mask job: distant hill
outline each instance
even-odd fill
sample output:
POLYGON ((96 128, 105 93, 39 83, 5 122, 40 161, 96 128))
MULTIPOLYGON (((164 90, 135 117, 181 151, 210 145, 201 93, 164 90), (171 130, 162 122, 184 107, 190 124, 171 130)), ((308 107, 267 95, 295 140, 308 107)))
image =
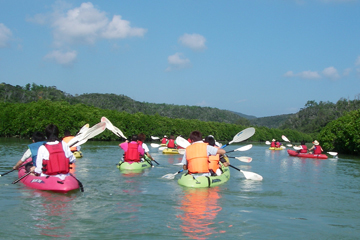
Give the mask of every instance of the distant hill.
MULTIPOLYGON (((124 95, 89 93, 91 94, 72 95, 59 90, 54 86, 47 86, 32 84, 27 84, 23 87, 18 85, 14 86, 4 83, 0 83, 0 101, 4 102, 21 103, 26 103, 43 99, 54 101, 66 101, 72 104, 77 104, 79 103, 104 109, 123 111, 130 113, 134 113, 141 112, 145 114, 152 115, 157 114, 161 116, 173 118, 196 119, 203 121, 209 121, 229 123, 239 123, 243 118, 240 114, 227 110, 221 110, 217 108, 179 105, 165 104, 166 103, 160 104, 136 101, 124 95)), ((241 115, 248 116, 243 114, 241 115)))
POLYGON ((284 124, 287 120, 295 114, 282 114, 284 115, 279 115, 266 117, 256 118, 250 119, 250 121, 251 125, 256 126, 264 126, 270 128, 277 128, 284 124))
POLYGON ((240 113, 232 111, 234 112, 234 113, 244 118, 251 120, 252 119, 256 119, 257 117, 251 115, 247 115, 240 113))

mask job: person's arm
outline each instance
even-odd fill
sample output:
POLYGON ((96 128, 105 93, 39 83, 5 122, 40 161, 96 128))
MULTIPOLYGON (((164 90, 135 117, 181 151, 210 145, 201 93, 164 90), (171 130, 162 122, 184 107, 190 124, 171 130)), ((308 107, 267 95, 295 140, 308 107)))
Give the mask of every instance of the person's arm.
POLYGON ((186 170, 187 170, 187 163, 186 154, 186 150, 185 152, 182 159, 181 163, 183 164, 183 169, 186 170))
POLYGON ((46 148, 46 147, 42 145, 42 146, 39 147, 37 156, 36 161, 36 167, 34 171, 34 172, 38 174, 41 174, 42 170, 42 165, 43 159, 49 159, 49 153, 46 148))
POLYGON ((76 157, 74 155, 71 151, 67 144, 66 143, 62 141, 62 143, 63 151, 65 152, 65 156, 69 159, 70 163, 72 163, 76 161, 76 157))
POLYGON ((31 153, 30 149, 27 149, 27 152, 26 150, 22 157, 16 164, 13 168, 14 169, 18 169, 20 165, 22 165, 23 162, 30 157, 31 157, 31 153))

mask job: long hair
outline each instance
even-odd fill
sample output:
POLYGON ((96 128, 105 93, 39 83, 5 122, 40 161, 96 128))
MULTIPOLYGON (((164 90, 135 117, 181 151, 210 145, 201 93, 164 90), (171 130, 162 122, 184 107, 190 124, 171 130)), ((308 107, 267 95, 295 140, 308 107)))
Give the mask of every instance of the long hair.
POLYGON ((50 124, 46 127, 45 132, 47 139, 48 142, 59 141, 60 141, 59 136, 58 138, 59 134, 59 130, 57 126, 53 124, 50 124))

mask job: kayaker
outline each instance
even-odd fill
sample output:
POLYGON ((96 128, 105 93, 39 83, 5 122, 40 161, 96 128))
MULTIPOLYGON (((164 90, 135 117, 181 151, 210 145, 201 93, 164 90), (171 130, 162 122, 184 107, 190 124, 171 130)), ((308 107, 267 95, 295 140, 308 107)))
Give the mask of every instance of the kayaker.
POLYGON ((45 134, 47 138, 47 142, 39 147, 38 154, 36 160, 35 175, 47 176, 49 175, 58 177, 63 180, 69 175, 70 165, 76 161, 76 157, 74 155, 70 150, 69 146, 65 142, 60 140, 59 135, 59 130, 57 126, 53 124, 49 124, 45 130, 45 134))
POLYGON ((143 148, 146 155, 153 161, 154 161, 154 158, 151 156, 149 152, 150 152, 148 147, 144 142, 146 138, 146 135, 144 133, 140 133, 139 135, 138 133, 138 142, 141 143, 142 148, 143 148))
POLYGON ((165 145, 166 144, 168 140, 166 135, 165 134, 161 141, 162 142, 160 143, 165 145))
POLYGON ((127 162, 140 162, 141 160, 141 156, 143 156, 145 152, 141 144, 137 143, 138 139, 137 135, 133 135, 130 142, 127 140, 119 145, 121 149, 122 148, 124 152, 124 161, 127 162))
POLYGON ((273 138, 270 146, 270 147, 275 148, 276 146, 276 142, 275 144, 276 140, 274 139, 273 138))
POLYGON ((170 137, 168 141, 166 143, 167 148, 173 148, 171 149, 176 148, 178 148, 175 146, 177 146, 176 144, 174 135, 170 135, 170 137))
POLYGON ((46 143, 46 140, 44 135, 43 134, 43 133, 36 131, 38 132, 34 132, 32 136, 32 143, 28 147, 27 151, 24 153, 22 157, 16 164, 13 168, 13 169, 17 169, 30 157, 32 157, 32 161, 26 164, 25 167, 25 168, 27 172, 32 171, 35 169, 36 159, 39 147, 45 143, 46 143))
POLYGON ((308 149, 307 151, 307 145, 306 147, 305 141, 301 141, 300 146, 296 146, 301 148, 301 149, 297 151, 300 153, 307 153, 308 149))
POLYGON ((320 146, 318 141, 316 139, 313 143, 314 145, 309 149, 309 153, 316 154, 321 154, 323 151, 322 147, 320 146))
MULTIPOLYGON (((72 138, 73 140, 74 136, 72 136, 70 131, 69 130, 65 130, 64 133, 64 138, 62 140, 66 143, 68 143, 72 138)), ((80 146, 78 147, 70 147, 71 152, 75 152, 80 150, 80 148, 79 150, 80 146)))
POLYGON ((218 154, 222 155, 226 153, 225 149, 216 148, 202 141, 202 136, 201 132, 197 131, 193 131, 190 135, 191 145, 187 147, 183 156, 182 162, 184 170, 188 170, 188 174, 191 174, 195 178, 201 176, 211 176, 209 168, 209 156, 213 155, 214 156, 218 154))
POLYGON ((275 148, 280 148, 281 147, 281 143, 278 141, 276 141, 275 144, 275 148))
MULTIPOLYGON (((222 174, 222 170, 220 168, 219 161, 221 161, 222 162, 224 166, 228 166, 231 164, 218 154, 214 156, 209 156, 209 169, 212 176, 218 176, 222 174)), ((210 135, 206 137, 205 138, 204 142, 210 144, 208 145, 218 148, 220 147, 216 146, 216 142, 213 136, 210 135)))

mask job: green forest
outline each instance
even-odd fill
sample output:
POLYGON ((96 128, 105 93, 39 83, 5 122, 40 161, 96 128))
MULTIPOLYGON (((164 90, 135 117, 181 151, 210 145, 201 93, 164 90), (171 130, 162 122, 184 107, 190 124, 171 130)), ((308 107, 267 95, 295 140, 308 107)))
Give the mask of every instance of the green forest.
MULTIPOLYGON (((359 118, 360 100, 340 99, 337 103, 308 101, 298 113, 260 118, 256 118, 241 114, 245 118, 234 112, 215 108, 192 106, 180 106, 168 104, 155 104, 135 101, 123 95, 107 94, 85 94, 73 96, 57 89, 54 85, 50 87, 33 84, 28 84, 24 87, 1 83, 0 88, 0 103, 1 107, 0 118, 0 137, 12 137, 29 138, 34 131, 42 131, 48 123, 57 124, 62 132, 69 128, 74 135, 85 123, 93 125, 99 122, 101 117, 105 116, 128 136, 142 132, 146 134, 149 140, 151 135, 155 136, 170 135, 180 135, 187 137, 192 130, 200 130, 204 135, 211 134, 220 141, 231 141, 234 135, 245 128, 252 126, 256 128, 256 134, 248 141, 261 142, 269 141, 274 138, 281 140, 281 135, 285 135, 293 142, 299 142, 303 140, 310 143, 315 139, 319 140, 325 151, 336 151, 349 154, 359 154, 360 141, 359 137, 360 122, 359 118)), ((119 140, 113 133, 106 131, 94 138, 98 140, 119 140)))

